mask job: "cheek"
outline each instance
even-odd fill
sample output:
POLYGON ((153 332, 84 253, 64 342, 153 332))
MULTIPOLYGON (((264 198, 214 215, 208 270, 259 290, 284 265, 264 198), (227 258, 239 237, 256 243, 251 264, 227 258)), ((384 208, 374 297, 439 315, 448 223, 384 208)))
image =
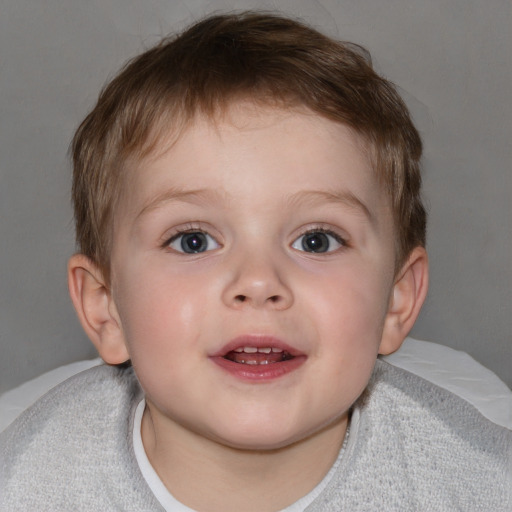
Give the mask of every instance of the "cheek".
POLYGON ((200 293, 201 288, 198 283, 186 276, 173 274, 167 275, 161 271, 145 270, 141 272, 131 271, 129 279, 122 279, 118 288, 119 313, 127 345, 132 353, 151 344, 153 352, 158 356, 161 350, 167 350, 171 347, 175 350, 179 350, 183 340, 187 339, 189 346, 193 344, 198 335, 200 323, 207 311, 205 294, 200 293))
POLYGON ((326 345, 326 349, 341 353, 352 348, 356 351, 364 354, 363 348, 376 351, 380 342, 387 309, 388 295, 388 286, 377 272, 366 269, 366 272, 356 272, 347 268, 331 274, 315 287, 309 286, 308 299, 309 306, 314 312, 317 328, 323 332, 321 338, 331 340, 326 345))

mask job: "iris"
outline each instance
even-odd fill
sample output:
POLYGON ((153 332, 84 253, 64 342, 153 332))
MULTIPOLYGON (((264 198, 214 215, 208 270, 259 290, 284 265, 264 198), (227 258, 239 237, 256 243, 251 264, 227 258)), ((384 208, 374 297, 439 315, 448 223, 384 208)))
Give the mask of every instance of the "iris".
POLYGON ((187 233, 182 235, 180 245, 183 252, 188 253, 200 253, 206 251, 208 246, 208 242, 205 234, 201 232, 195 232, 191 233, 187 233))
POLYGON ((319 253, 328 252, 330 245, 329 236, 325 233, 319 232, 315 232, 304 235, 302 239, 302 246, 303 250, 307 252, 319 253))

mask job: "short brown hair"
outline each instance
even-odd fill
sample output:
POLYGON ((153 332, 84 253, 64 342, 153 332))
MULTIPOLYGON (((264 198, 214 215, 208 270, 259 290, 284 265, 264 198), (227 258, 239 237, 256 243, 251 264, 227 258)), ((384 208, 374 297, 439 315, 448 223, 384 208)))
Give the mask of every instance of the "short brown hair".
POLYGON ((103 270, 108 281, 114 210, 122 183, 123 169, 128 159, 140 159, 149 154, 168 129, 178 129, 199 113, 213 116, 238 98, 280 106, 302 106, 323 117, 348 125, 367 142, 377 173, 391 199, 396 233, 396 257, 398 269, 415 246, 425 246, 426 215, 420 196, 421 179, 419 162, 423 146, 405 105, 392 84, 373 71, 369 54, 357 45, 335 41, 300 22, 274 14, 248 12, 240 14, 215 15, 196 23, 176 37, 167 39, 130 61, 102 92, 95 107, 81 124, 73 139, 72 152, 74 166, 73 191, 78 248, 103 270))

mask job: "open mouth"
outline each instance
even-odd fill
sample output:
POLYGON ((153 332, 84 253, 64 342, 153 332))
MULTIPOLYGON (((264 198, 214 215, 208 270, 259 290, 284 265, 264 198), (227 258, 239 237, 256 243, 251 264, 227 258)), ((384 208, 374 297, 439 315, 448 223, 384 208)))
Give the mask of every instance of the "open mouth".
POLYGON ((268 365, 288 361, 294 358, 289 352, 277 347, 240 347, 228 352, 223 358, 236 363, 255 366, 258 365, 268 365))
POLYGON ((238 379, 251 382, 271 382, 293 372, 302 366, 307 359, 307 355, 296 349, 279 339, 272 336, 260 335, 245 335, 237 337, 211 356, 211 360, 229 374, 238 379))

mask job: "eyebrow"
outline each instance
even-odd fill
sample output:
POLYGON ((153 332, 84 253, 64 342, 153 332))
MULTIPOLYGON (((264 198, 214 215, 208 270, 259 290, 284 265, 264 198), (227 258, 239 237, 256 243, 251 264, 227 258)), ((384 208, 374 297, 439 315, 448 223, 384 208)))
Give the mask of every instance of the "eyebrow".
POLYGON ((151 198, 142 208, 137 215, 138 218, 170 202, 185 202, 193 204, 200 204, 211 203, 219 199, 222 194, 217 191, 209 189, 202 189, 186 190, 178 188, 172 188, 164 191, 151 198))
MULTIPOLYGON (((375 217, 367 205, 354 194, 348 191, 303 190, 294 194, 289 198, 288 203, 292 205, 308 203, 314 206, 328 204, 341 204, 364 214, 371 223, 375 223, 375 217)), ((137 215, 138 218, 170 202, 184 202, 192 204, 210 204, 220 200, 223 195, 218 191, 210 189, 199 189, 187 190, 179 188, 171 188, 160 193, 153 197, 145 204, 137 215)))
POLYGON ((322 205, 327 203, 336 204, 341 204, 364 214, 372 224, 375 222, 375 216, 367 205, 352 192, 343 190, 339 191, 309 190, 299 191, 290 198, 290 204, 299 203, 309 203, 315 205, 322 205))

